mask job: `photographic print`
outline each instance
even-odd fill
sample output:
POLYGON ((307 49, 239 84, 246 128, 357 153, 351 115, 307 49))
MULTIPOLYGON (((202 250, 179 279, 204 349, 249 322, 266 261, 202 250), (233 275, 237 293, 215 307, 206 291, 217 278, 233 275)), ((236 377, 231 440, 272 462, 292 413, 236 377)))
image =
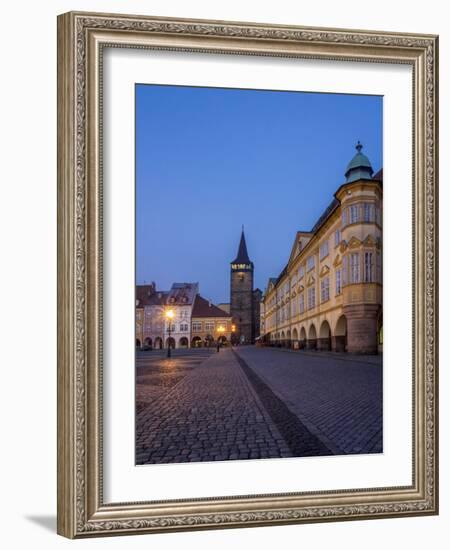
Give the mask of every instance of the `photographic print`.
POLYGON ((135 88, 136 206, 136 465, 383 453, 383 378, 382 193, 383 180, 382 139, 382 96, 138 84, 135 88))
POLYGON ((438 39, 437 35, 112 14, 72 12, 58 16, 58 533, 70 538, 429 515, 438 514, 438 255, 438 39))

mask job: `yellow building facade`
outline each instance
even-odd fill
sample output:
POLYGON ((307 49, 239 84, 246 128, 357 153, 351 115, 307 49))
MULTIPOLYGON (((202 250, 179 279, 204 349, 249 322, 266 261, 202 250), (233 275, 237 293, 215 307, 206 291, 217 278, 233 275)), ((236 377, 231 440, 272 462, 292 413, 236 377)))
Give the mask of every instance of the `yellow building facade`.
POLYGON ((346 180, 335 193, 333 200, 311 231, 300 231, 296 234, 288 262, 279 276, 269 280, 262 302, 261 314, 262 340, 265 344, 303 349, 372 354, 381 351, 382 319, 382 171, 373 176, 373 170, 367 157, 361 153, 362 145, 358 142, 357 153, 348 166, 345 174, 346 180))

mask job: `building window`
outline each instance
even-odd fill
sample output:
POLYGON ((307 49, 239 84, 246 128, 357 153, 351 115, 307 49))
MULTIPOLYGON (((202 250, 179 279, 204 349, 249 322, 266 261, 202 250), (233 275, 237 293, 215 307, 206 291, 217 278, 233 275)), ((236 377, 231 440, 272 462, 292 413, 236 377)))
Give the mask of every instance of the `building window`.
POLYGON ((297 304, 296 300, 293 300, 292 303, 292 316, 295 317, 297 313, 297 304))
POLYGON ((307 260, 307 270, 308 272, 312 270, 315 266, 315 261, 314 256, 309 256, 307 260))
POLYGON ((343 259, 342 278, 342 286, 347 285, 348 277, 348 257, 346 256, 345 255, 343 259))
POLYGON ((327 239, 325 242, 324 241, 320 247, 320 253, 319 251, 320 260, 321 260, 327 256, 328 256, 329 252, 329 243, 327 239))
POLYGON ((311 309, 315 307, 315 287, 310 287, 308 290, 308 309, 311 309))
POLYGON ((342 294, 341 293, 342 289, 341 282, 341 270, 337 270, 336 273, 336 295, 342 294))
POLYGON ((192 328, 193 332, 201 332, 202 330, 202 322, 198 321, 194 321, 192 324, 192 328))
POLYGON ((376 223, 381 226, 381 210, 377 205, 376 210, 376 223))
POLYGON ((184 323, 181 323, 180 326, 180 332, 187 332, 189 331, 189 327, 188 324, 184 323))
POLYGON ((174 332, 176 331, 176 325, 174 324, 167 324, 167 331, 174 332))
POLYGON ((302 266, 304 265, 300 266, 299 271, 299 280, 303 278, 304 276, 304 266, 302 266))
POLYGON ((350 283, 359 283, 360 281, 360 262, 359 253, 353 253, 351 254, 350 255, 350 283))
POLYGON ((302 293, 299 298, 299 310, 300 314, 303 314, 304 312, 304 294, 302 293))
POLYGON ((205 331, 214 331, 215 325, 216 324, 212 321, 206 321, 205 324, 205 331))
POLYGON ((341 232, 339 229, 335 231, 335 247, 336 247, 340 244, 341 240, 341 232))
POLYGON ((347 224, 347 221, 348 217, 347 208, 344 208, 342 211, 342 225, 344 228, 347 224))
POLYGON ((377 272, 376 276, 377 278, 377 282, 382 283, 382 269, 381 254, 377 252, 376 255, 376 264, 377 272))
POLYGON ((370 203, 364 203, 364 221, 367 222, 374 222, 375 220, 374 205, 370 203))
POLYGON ((351 205, 349 208, 349 222, 350 224, 357 223, 359 220, 359 205, 351 205))
POLYGON ((365 252, 364 255, 364 282, 373 282, 373 253, 371 252, 365 252))
POLYGON ((329 300, 330 296, 329 287, 329 277, 326 277, 321 280, 321 302, 325 302, 325 301, 329 300))

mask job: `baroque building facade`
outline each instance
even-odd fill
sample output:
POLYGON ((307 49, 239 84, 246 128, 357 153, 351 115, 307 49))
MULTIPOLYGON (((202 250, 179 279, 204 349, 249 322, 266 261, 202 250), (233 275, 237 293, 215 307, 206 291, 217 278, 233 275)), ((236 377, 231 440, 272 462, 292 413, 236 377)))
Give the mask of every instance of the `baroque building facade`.
POLYGON ((199 287, 198 283, 174 283, 171 288, 167 296, 166 307, 172 310, 174 314, 169 331, 169 322, 166 320, 164 333, 167 348, 170 344, 172 348, 186 348, 190 347, 191 335, 191 319, 194 302, 199 291, 199 287))
POLYGON ((381 350, 382 327, 382 170, 375 175, 369 160, 361 151, 363 146, 359 142, 356 146, 357 152, 349 164, 345 173, 345 182, 338 188, 331 203, 310 231, 297 231, 288 262, 278 277, 269 280, 261 305, 261 340, 267 344, 287 347, 371 354, 381 350))
POLYGON ((148 285, 136 285, 135 329, 136 347, 143 350, 156 349, 167 349, 170 344, 171 349, 211 346, 219 342, 223 344, 231 342, 234 328, 232 322, 230 313, 203 298, 199 293, 199 283, 174 283, 169 291, 161 291, 156 289, 155 282, 148 285), (172 320, 167 319, 166 313, 170 310, 173 314, 172 320))
POLYGON ((136 285, 136 347, 159 349, 167 348, 170 344, 171 348, 189 347, 191 339, 191 317, 194 300, 198 293, 198 283, 174 283, 169 291, 156 291, 156 285, 153 283, 149 285, 136 285), (174 314, 173 318, 170 322, 170 331, 169 322, 165 314, 168 309, 172 310, 174 314))

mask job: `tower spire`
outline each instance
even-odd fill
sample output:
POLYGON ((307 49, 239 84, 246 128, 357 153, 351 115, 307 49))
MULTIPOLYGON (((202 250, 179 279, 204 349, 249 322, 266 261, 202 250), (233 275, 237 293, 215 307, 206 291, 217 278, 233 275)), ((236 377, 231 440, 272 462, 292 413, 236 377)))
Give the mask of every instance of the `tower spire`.
POLYGON ((236 258, 232 263, 249 264, 251 263, 248 254, 245 237, 244 229, 244 225, 242 225, 242 231, 239 245, 238 252, 236 258))

